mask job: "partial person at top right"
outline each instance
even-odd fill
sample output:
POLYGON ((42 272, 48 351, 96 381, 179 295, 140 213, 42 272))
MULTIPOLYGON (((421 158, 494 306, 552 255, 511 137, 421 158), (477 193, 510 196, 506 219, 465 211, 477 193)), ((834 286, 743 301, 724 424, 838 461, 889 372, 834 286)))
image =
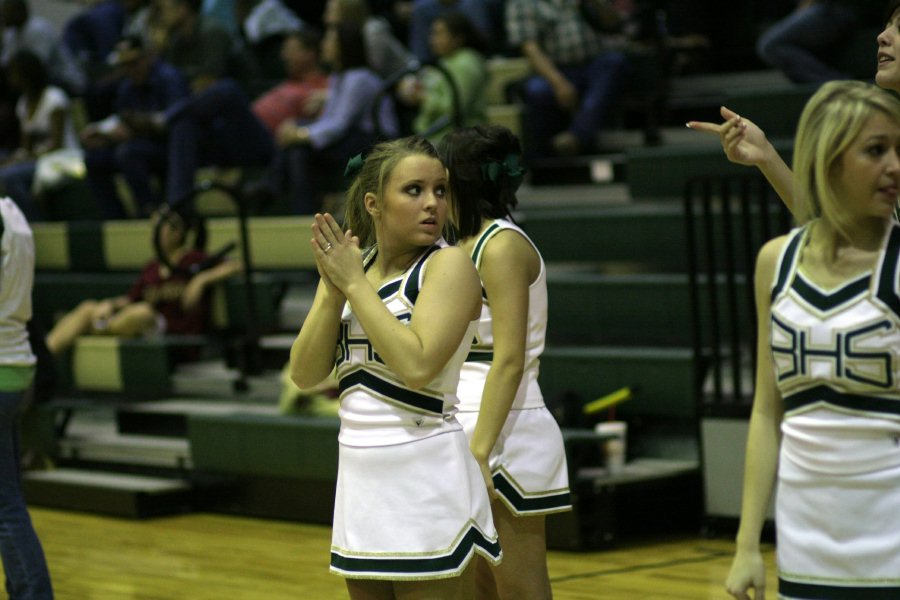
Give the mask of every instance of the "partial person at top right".
MULTIPOLYGON (((757 167, 791 211, 795 213, 794 204, 793 175, 791 170, 759 127, 750 120, 723 106, 719 111, 725 121, 721 124, 691 120, 685 125, 694 130, 719 135, 724 152, 730 161, 737 164, 757 167)), ((889 0, 885 9, 886 24, 883 30, 877 37, 877 64, 874 82, 881 88, 900 94, 900 0, 889 0)), ((900 203, 895 215, 900 221, 900 203)))
POLYGON ((884 0, 798 0, 795 10, 769 27, 757 40, 756 51, 760 59, 770 66, 779 69, 794 83, 819 83, 832 80, 851 78, 828 55, 831 49, 857 31, 877 24, 882 14, 884 0))

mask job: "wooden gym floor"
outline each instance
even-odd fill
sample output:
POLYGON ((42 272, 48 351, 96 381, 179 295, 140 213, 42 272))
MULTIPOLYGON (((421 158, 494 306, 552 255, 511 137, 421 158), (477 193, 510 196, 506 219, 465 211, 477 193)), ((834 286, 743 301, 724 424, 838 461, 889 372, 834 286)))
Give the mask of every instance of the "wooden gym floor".
MULTIPOLYGON (((138 521, 32 507, 31 514, 49 562, 57 600, 296 600, 347 599, 343 580, 328 573, 330 529, 324 526, 200 513, 138 521)), ((631 599, 650 600, 696 600, 729 598, 723 588, 733 545, 728 539, 706 539, 696 536, 622 544, 609 551, 585 553, 551 552, 548 559, 555 600, 631 599)), ((773 549, 767 545, 765 555, 769 569, 769 589, 774 592, 773 549)))

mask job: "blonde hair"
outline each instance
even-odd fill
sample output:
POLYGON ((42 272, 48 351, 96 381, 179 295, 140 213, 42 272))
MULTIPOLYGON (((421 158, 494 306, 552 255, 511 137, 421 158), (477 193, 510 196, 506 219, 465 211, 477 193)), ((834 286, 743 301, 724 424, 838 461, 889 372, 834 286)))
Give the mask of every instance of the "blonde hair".
POLYGON ((359 239, 361 247, 365 248, 375 243, 375 229, 373 219, 364 206, 366 193, 373 193, 380 203, 383 197, 385 186, 397 164, 406 157, 421 155, 441 160, 432 144, 426 139, 416 136, 413 136, 377 144, 366 157, 359 172, 354 179, 347 193, 344 220, 344 227, 352 230, 359 239))
POLYGON ((893 95, 873 85, 859 81, 831 81, 822 85, 806 104, 798 125, 793 154, 795 214, 800 225, 818 217, 828 222, 845 238, 849 223, 835 184, 836 166, 842 155, 861 132, 871 117, 879 111, 900 125, 900 101, 893 95))

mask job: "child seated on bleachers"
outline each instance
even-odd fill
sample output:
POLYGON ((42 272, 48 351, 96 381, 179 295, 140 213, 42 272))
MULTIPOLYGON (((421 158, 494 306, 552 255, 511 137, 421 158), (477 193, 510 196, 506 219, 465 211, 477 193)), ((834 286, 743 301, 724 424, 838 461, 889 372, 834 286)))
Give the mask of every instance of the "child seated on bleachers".
POLYGON ((153 259, 144 268, 126 295, 102 300, 85 300, 56 323, 46 338, 47 347, 56 357, 71 347, 79 335, 106 335, 133 337, 157 334, 203 334, 209 321, 210 303, 208 292, 214 284, 227 279, 241 271, 242 265, 239 261, 225 260, 209 266, 209 256, 202 250, 189 247, 186 242, 193 224, 177 211, 163 210, 152 217, 155 232, 158 219, 162 219, 159 229, 159 247, 166 260, 153 259))

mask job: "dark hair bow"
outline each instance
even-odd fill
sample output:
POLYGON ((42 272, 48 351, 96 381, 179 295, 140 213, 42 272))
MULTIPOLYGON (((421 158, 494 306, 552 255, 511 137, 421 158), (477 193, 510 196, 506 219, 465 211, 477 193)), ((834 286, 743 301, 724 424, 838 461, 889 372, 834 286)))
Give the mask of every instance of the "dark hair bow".
POLYGON ((349 180, 354 180, 359 174, 365 162, 365 157, 363 153, 360 153, 349 159, 344 172, 344 177, 349 180))
POLYGON ((517 190, 523 179, 525 171, 520 164, 518 155, 511 153, 506 155, 503 161, 489 161, 481 164, 481 171, 484 179, 495 183, 500 180, 501 174, 505 174, 508 177, 510 185, 513 191, 517 190))

